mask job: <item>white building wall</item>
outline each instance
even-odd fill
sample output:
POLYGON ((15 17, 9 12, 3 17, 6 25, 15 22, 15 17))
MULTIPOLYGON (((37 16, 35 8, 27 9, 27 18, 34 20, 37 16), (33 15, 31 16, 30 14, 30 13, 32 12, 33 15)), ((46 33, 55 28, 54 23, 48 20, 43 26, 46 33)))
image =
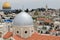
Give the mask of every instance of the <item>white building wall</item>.
POLYGON ((28 27, 29 26, 24 27, 19 27, 15 26, 14 28, 13 26, 13 33, 14 35, 18 35, 24 38, 30 37, 34 32, 34 27, 30 27, 32 26, 28 27), (19 33, 16 32, 19 31, 19 33), (24 32, 27 31, 27 33, 24 32))

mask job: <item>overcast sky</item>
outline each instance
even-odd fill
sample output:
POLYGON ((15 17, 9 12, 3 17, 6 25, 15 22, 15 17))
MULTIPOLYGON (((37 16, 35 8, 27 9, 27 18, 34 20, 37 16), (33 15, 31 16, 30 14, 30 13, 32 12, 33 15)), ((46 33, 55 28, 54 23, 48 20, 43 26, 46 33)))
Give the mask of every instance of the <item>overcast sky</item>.
POLYGON ((58 8, 56 9, 60 8, 60 0, 0 0, 0 10, 3 4, 3 2, 6 2, 7 1, 11 3, 12 9, 16 9, 23 8, 23 4, 24 5, 24 9, 29 8, 30 9, 34 8, 38 8, 45 7, 46 3, 47 4, 49 8, 58 8))

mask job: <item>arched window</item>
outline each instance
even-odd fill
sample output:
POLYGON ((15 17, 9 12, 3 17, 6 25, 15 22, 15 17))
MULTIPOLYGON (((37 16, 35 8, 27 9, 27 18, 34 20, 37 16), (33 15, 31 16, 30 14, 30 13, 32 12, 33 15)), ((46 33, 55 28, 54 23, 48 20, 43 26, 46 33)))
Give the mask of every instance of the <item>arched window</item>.
POLYGON ((43 31, 40 32, 43 33, 43 31))
POLYGON ((38 33, 40 33, 40 30, 38 30, 38 33))
POLYGON ((19 31, 16 32, 19 33, 19 31))
POLYGON ((25 31, 25 35, 27 32, 28 31, 25 31))

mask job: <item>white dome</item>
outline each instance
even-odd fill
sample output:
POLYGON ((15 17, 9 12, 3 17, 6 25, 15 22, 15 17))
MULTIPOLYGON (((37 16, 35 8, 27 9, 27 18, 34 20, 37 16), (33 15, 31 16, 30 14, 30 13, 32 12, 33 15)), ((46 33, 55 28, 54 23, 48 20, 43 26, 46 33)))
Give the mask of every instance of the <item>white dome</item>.
POLYGON ((20 13, 14 18, 13 25, 18 26, 26 26, 33 25, 33 20, 31 16, 27 13, 26 12, 22 12, 20 13))

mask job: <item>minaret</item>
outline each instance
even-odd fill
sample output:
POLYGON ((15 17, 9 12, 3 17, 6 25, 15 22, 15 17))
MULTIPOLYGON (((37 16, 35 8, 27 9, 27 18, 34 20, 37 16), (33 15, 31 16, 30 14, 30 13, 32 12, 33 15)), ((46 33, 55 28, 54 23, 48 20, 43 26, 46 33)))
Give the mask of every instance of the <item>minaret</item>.
POLYGON ((24 12, 24 4, 22 7, 22 12, 24 12))
POLYGON ((45 11, 47 16, 48 8, 47 3, 45 7, 46 10, 45 11))
POLYGON ((48 11, 48 5, 46 3, 46 11, 48 11))

